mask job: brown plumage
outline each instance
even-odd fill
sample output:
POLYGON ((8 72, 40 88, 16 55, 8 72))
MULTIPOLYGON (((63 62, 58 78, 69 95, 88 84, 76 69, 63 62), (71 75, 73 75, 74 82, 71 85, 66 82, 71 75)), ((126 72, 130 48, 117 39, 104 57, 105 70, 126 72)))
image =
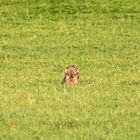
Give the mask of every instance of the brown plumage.
POLYGON ((73 84, 77 83, 77 79, 78 80, 80 76, 79 71, 77 67, 73 65, 68 65, 70 66, 67 66, 64 72, 64 77, 62 83, 62 84, 65 83, 69 84, 73 84))

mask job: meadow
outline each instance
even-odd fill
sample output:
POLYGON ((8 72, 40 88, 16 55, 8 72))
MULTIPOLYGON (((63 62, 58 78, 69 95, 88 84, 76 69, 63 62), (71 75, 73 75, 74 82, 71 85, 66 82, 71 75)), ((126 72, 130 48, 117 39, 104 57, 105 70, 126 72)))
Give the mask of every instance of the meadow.
POLYGON ((0 140, 138 140, 140 137, 140 0, 46 0, 1 0, 0 3, 0 140), (78 66, 80 70, 80 78, 78 83, 74 85, 60 85, 63 78, 63 72, 65 67, 71 64, 78 66))

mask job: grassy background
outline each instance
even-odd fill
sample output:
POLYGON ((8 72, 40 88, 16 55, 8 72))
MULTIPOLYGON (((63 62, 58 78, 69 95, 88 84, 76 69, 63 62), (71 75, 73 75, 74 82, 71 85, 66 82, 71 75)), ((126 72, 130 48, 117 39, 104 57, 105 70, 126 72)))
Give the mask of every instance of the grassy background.
POLYGON ((0 140, 83 140, 137 140, 140 136, 140 44, 140 1, 128 0, 55 0, 0 0, 0 80, 0 140), (63 86, 60 84, 63 77, 63 69, 70 64, 74 64, 78 66, 81 72, 81 76, 78 84, 73 86, 65 85, 63 86))

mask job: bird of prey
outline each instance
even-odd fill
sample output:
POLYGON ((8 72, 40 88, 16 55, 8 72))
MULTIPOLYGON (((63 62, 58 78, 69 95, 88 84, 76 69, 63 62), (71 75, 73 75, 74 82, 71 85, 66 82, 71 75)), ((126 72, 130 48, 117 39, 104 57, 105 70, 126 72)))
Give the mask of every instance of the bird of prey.
POLYGON ((72 65, 70 65, 66 67, 64 71, 64 77, 62 83, 62 84, 66 83, 69 84, 73 84, 77 83, 78 80, 80 76, 79 70, 76 66, 72 65))

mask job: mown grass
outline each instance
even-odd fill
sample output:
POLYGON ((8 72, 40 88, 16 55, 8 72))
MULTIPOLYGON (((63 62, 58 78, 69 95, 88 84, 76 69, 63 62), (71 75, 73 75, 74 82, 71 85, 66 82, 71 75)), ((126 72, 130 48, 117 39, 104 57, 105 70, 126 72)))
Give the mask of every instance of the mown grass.
POLYGON ((71 140, 75 139, 96 140, 138 140, 140 135, 140 72, 140 2, 131 0, 93 0, 84 1, 80 0, 61 1, 45 0, 36 1, 38 0, 1 0, 0 9, 1 18, 0 27, 0 110, 0 140, 55 140, 71 140), (74 64, 78 66, 80 70, 81 76, 78 84, 73 86, 65 85, 60 84, 63 77, 63 69, 70 64, 74 64))

